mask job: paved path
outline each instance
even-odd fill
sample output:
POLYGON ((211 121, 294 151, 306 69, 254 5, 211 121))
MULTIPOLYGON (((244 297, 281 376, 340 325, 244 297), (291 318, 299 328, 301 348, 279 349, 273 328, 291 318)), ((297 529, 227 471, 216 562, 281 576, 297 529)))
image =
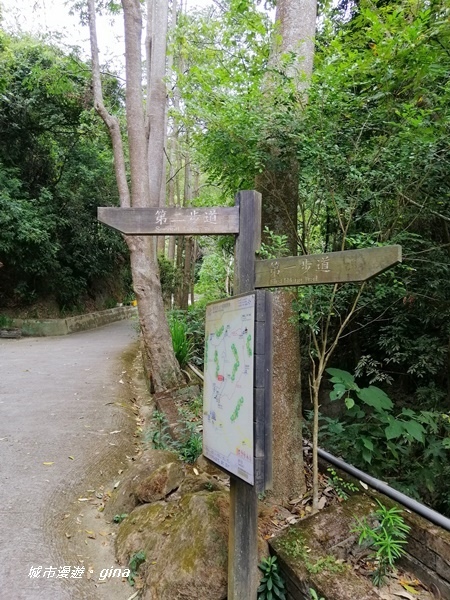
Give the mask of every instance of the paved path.
MULTIPOLYGON (((127 376, 123 371, 122 353, 135 347, 136 334, 131 321, 122 321, 99 329, 63 337, 45 338, 26 338, 19 340, 0 340, 0 598, 19 600, 94 600, 103 596, 97 590, 106 587, 95 585, 85 577, 71 579, 75 565, 87 563, 75 547, 71 548, 69 534, 65 533, 64 518, 82 527, 80 515, 75 513, 84 509, 75 506, 79 495, 85 495, 86 486, 97 486, 102 478, 117 476, 117 463, 126 451, 132 453, 131 433, 135 427, 134 416, 116 403, 124 387, 121 383, 127 376), (70 580, 57 576, 62 566, 71 566, 70 580), (31 566, 43 568, 39 578, 29 578, 31 566), (52 567, 57 568, 51 579, 43 579, 43 571, 52 567)), ((130 587, 125 594, 122 588, 122 598, 130 595, 130 587)), ((86 540, 86 552, 90 549, 86 540)))

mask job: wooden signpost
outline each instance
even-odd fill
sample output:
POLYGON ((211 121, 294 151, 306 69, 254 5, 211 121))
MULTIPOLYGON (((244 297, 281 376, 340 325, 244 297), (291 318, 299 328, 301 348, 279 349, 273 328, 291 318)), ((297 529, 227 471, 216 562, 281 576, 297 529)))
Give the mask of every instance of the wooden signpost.
POLYGON ((389 268, 393 265, 401 261, 401 247, 397 245, 378 247, 321 254, 290 257, 273 260, 256 261, 255 288, 265 288, 308 285, 328 284, 365 281, 389 268))
POLYGON ((256 288, 267 288, 365 281, 401 261, 401 246, 392 246, 258 261, 254 258, 261 245, 261 195, 254 191, 238 192, 235 207, 187 208, 98 208, 99 221, 127 235, 203 235, 236 234, 234 295, 254 293, 257 308, 255 323, 255 370, 253 394, 254 472, 254 486, 235 475, 230 476, 230 517, 228 567, 228 600, 256 600, 258 583, 257 558, 257 492, 270 487, 271 475, 271 362, 270 293, 256 294, 256 288))
POLYGON ((238 206, 232 207, 186 208, 98 208, 98 219, 103 223, 128 235, 206 235, 239 234, 239 211, 238 206))

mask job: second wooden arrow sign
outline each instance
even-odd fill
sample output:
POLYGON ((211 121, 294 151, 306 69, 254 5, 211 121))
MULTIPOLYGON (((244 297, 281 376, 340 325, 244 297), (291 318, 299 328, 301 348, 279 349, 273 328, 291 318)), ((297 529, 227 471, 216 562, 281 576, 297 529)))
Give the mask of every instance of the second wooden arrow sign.
POLYGON ((308 255, 260 261, 256 261, 255 268, 255 288, 287 287, 294 286, 328 284, 364 281, 380 273, 398 263, 402 261, 401 246, 397 245, 313 255, 308 255))

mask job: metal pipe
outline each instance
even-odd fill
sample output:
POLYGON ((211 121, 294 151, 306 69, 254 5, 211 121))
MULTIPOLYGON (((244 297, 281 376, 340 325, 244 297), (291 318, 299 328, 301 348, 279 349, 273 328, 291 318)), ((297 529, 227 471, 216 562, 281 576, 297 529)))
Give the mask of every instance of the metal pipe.
MULTIPOLYGON (((318 455, 325 460, 365 483, 371 487, 396 501, 426 519, 450 532, 450 519, 417 501, 398 491, 391 487, 387 484, 371 476, 338 458, 324 450, 318 448, 318 455)), ((203 374, 197 369, 190 364, 189 366, 203 381, 203 374)))
POLYGON ((398 491, 394 489, 387 484, 346 463, 342 460, 323 450, 318 447, 318 455, 323 459, 332 464, 365 483, 374 489, 382 493, 403 505, 407 508, 444 529, 450 532, 450 519, 428 507, 398 491))

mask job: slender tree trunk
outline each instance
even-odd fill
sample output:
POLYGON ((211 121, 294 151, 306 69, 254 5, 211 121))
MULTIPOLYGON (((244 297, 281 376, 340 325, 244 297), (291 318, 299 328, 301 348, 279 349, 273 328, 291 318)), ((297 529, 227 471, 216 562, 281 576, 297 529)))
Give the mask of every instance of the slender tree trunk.
POLYGON ((124 151, 120 126, 118 119, 109 113, 105 107, 103 97, 100 70, 99 55, 96 25, 95 0, 88 0, 88 6, 89 24, 93 82, 94 104, 95 109, 102 119, 108 129, 111 138, 113 149, 115 173, 119 194, 121 208, 127 208, 131 206, 130 194, 127 179, 124 151))
MULTIPOLYGON (((175 206, 175 169, 176 153, 175 148, 176 140, 174 135, 169 139, 170 157, 169 173, 168 194, 168 204, 171 208, 175 206)), ((169 236, 168 252, 167 257, 170 262, 173 263, 175 258, 176 236, 169 236)))
POLYGON ((190 284, 190 302, 192 306, 195 301, 195 270, 196 262, 197 258, 198 246, 197 238, 194 238, 193 243, 192 259, 191 263, 190 284))
MULTIPOLYGON (((182 289, 180 303, 180 307, 184 309, 188 307, 189 296, 191 276, 191 269, 193 250, 193 240, 191 236, 184 236, 184 257, 182 289)), ((184 206, 190 206, 192 198, 192 176, 190 158, 188 154, 186 154, 185 162, 184 195, 184 206)))
POLYGON ((181 279, 176 295, 175 299, 177 307, 182 308, 183 290, 183 268, 184 270, 183 254, 185 242, 184 236, 177 236, 176 261, 176 266, 178 274, 181 279))
MULTIPOLYGON (((167 93, 165 81, 166 71, 166 51, 168 20, 168 0, 148 0, 148 5, 151 1, 151 22, 148 18, 147 30, 152 33, 146 34, 149 40, 150 55, 146 58, 149 63, 147 89, 147 113, 149 130, 148 141, 148 170, 150 206, 165 206, 166 178, 166 163, 165 148, 167 121, 166 101, 167 93)), ((165 253, 165 236, 158 236, 157 246, 160 253, 165 253)))

